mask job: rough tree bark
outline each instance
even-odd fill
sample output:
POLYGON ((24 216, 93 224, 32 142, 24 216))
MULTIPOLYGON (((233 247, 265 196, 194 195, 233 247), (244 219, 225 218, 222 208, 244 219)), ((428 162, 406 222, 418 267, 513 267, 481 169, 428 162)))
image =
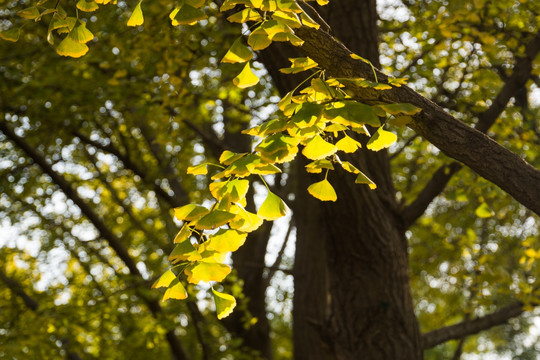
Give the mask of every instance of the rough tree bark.
MULTIPOLYGON (((330 179, 338 194, 338 201, 333 204, 323 204, 309 197, 306 190, 308 185, 321 179, 305 173, 303 161, 299 161, 298 172, 295 177, 298 187, 294 210, 297 227, 297 244, 295 262, 294 334, 295 360, 354 359, 358 358, 381 359, 420 359, 422 355, 420 336, 414 313, 408 278, 407 246, 390 175, 388 158, 385 152, 376 153, 364 150, 355 155, 352 160, 379 185, 375 192, 364 186, 355 185, 349 174, 337 171, 330 179)), ((332 29, 332 33, 357 53, 378 65, 378 43, 376 2, 372 0, 343 0, 318 9, 332 29)), ((275 54, 268 60, 262 59, 282 92, 290 89, 276 69, 283 64, 275 54)), ((329 51, 323 47, 318 51, 329 51)))

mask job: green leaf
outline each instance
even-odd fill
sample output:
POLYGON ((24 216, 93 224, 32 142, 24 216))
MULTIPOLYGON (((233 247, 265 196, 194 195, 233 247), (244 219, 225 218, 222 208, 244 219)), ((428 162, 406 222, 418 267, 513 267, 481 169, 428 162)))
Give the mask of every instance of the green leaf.
POLYGON ((345 137, 339 140, 336 144, 337 149, 348 153, 354 153, 359 148, 361 148, 361 144, 357 141, 346 135, 345 136, 345 137))
POLYGON ((182 5, 175 15, 173 25, 193 25, 197 23, 197 21, 202 20, 207 18, 207 16, 203 10, 194 7, 190 5, 186 2, 183 6, 182 5))
POLYGON ((493 216, 494 215, 495 215, 494 211, 491 209, 487 203, 484 202, 480 204, 480 205, 475 211, 475 213, 478 217, 483 218, 488 218, 493 216))
POLYGON ((225 165, 229 165, 235 161, 248 154, 246 153, 235 153, 231 151, 227 150, 225 150, 220 156, 219 161, 220 163, 225 165))
POLYGON ((206 2, 206 0, 184 0, 186 4, 190 6, 195 8, 199 8, 203 6, 206 2))
POLYGON ((178 220, 183 221, 193 221, 198 219, 209 213, 209 211, 206 207, 194 204, 189 204, 184 206, 174 209, 175 216, 178 220))
POLYGON ((194 261, 200 260, 201 256, 197 249, 194 246, 189 239, 186 239, 175 246, 175 247, 171 253, 168 258, 169 261, 176 262, 183 260, 194 261))
POLYGON ((143 13, 141 7, 141 5, 142 1, 140 1, 135 8, 129 19, 128 18, 127 26, 138 26, 143 24, 144 20, 143 13))
POLYGON ((421 111, 421 108, 419 108, 409 103, 398 103, 394 104, 382 104, 377 106, 381 108, 384 110, 388 113, 394 115, 414 115, 421 111))
POLYGON ((306 128, 314 125, 322 118, 323 105, 308 102, 301 104, 294 115, 291 120, 297 127, 301 128, 306 128))
POLYGON ((313 196, 318 199, 322 201, 337 201, 337 195, 334 189, 327 179, 316 183, 309 186, 307 190, 313 196))
POLYGON ((76 5, 77 8, 82 11, 87 12, 92 12, 98 9, 100 9, 99 8, 98 4, 94 1, 79 0, 76 5))
POLYGON ((94 35, 86 28, 86 24, 82 21, 78 21, 77 25, 73 28, 69 35, 71 38, 77 42, 81 43, 85 43, 91 41, 94 37, 94 35))
POLYGON ((224 253, 228 252, 235 251, 244 244, 247 234, 233 229, 220 229, 218 232, 210 236, 209 240, 206 244, 206 249, 210 250, 214 250, 218 252, 224 253))
POLYGON ((243 23, 250 21, 258 21, 262 20, 260 14, 256 11, 250 8, 247 8, 230 16, 226 19, 230 22, 243 23))
POLYGON ((272 42, 272 41, 262 27, 258 27, 250 34, 247 41, 251 48, 255 51, 261 50, 267 48, 272 42))
POLYGON ((227 265, 221 263, 209 262, 199 262, 194 265, 188 266, 184 271, 187 276, 187 281, 193 284, 197 284, 202 281, 208 282, 213 281, 220 282, 231 272, 231 268, 227 265))
POLYGON ((156 288, 167 287, 177 278, 173 271, 169 270, 160 276, 160 278, 152 284, 152 288, 156 288))
POLYGON ((209 213, 196 221, 195 225, 196 229, 205 229, 210 230, 215 229, 227 223, 231 220, 236 217, 236 214, 231 213, 226 211, 218 210, 214 210, 209 213))
POLYGON ((342 161, 341 164, 342 168, 347 171, 352 173, 357 174, 361 172, 353 165, 347 161, 342 161))
POLYGON ((178 279, 177 279, 175 280, 174 280, 171 286, 166 290, 162 299, 162 301, 166 301, 168 299, 173 299, 182 300, 187 298, 188 296, 186 289, 184 287, 178 279))
POLYGON ((189 224, 184 224, 180 231, 179 232, 176 236, 174 240, 174 242, 175 244, 180 243, 187 239, 192 233, 192 229, 187 225, 189 224))
POLYGON ((217 314, 217 318, 221 320, 231 314, 236 305, 236 299, 231 295, 218 292, 212 288, 213 295, 217 314))
POLYGON ((197 165, 188 167, 187 170, 187 174, 198 175, 206 175, 208 172, 208 168, 207 170, 208 163, 204 163, 197 165))
POLYGON ((299 139, 278 133, 267 137, 262 142, 258 144, 255 150, 260 152, 261 156, 265 161, 273 163, 281 163, 291 161, 296 155, 298 151, 298 146, 299 139))
POLYGON ((0 34, 0 38, 5 40, 13 42, 17 42, 19 40, 20 34, 20 28, 10 28, 12 29, 1 31, 0 34))
POLYGON ((378 151, 389 147, 397 140, 397 136, 394 133, 384 130, 381 126, 370 139, 367 144, 367 148, 373 151, 378 151))
POLYGON ((268 190, 268 194, 265 200, 259 209, 257 215, 263 219, 272 221, 284 216, 288 213, 289 209, 282 199, 273 193, 268 190))
POLYGON ((368 185, 372 191, 373 190, 377 188, 376 184, 364 174, 358 170, 358 175, 355 181, 355 183, 360 184, 368 184, 368 185))
POLYGON ((311 139, 307 144, 302 151, 302 154, 307 158, 313 160, 317 160, 325 158, 328 156, 332 155, 337 152, 338 148, 334 145, 325 141, 320 135, 317 135, 311 139))
POLYGON ((406 125, 412 121, 414 119, 410 116, 404 115, 400 115, 389 119, 388 122, 388 124, 393 126, 402 127, 406 125))
POLYGON ((333 106, 325 108, 325 117, 333 121, 333 122, 347 126, 352 125, 362 125, 367 124, 376 127, 380 127, 380 121, 373 107, 371 106, 351 101, 335 102, 333 106))
POLYGON ((240 88, 247 88, 255 85, 259 82, 259 78, 255 75, 251 69, 249 62, 247 62, 240 74, 236 77, 233 80, 234 85, 235 85, 240 88))
POLYGON ((69 36, 68 36, 62 40, 57 47, 56 51, 59 55, 77 58, 82 56, 86 54, 89 49, 87 45, 75 41, 69 36))
POLYGON ((40 13, 37 7, 35 6, 34 6, 18 11, 17 14, 19 16, 26 19, 33 20, 39 17, 40 15, 40 13))

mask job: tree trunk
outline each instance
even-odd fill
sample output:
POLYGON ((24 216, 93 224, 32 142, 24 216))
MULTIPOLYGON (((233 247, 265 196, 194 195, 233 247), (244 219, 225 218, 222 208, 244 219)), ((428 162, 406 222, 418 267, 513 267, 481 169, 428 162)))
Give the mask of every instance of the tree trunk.
MULTIPOLYGON (((364 185, 354 184, 354 176, 337 169, 328 176, 338 195, 337 203, 323 203, 310 199, 306 189, 309 184, 321 180, 319 176, 309 175, 301 168, 296 175, 299 188, 294 209, 297 228, 297 244, 295 262, 294 341, 296 360, 313 359, 422 359, 420 336, 413 307, 408 274, 407 245, 390 174, 389 163, 386 153, 363 150, 348 159, 376 182, 378 188, 374 192, 364 185), (327 270, 323 262, 326 257, 327 270)), ((344 0, 331 2, 328 6, 317 9, 330 26, 334 35, 353 51, 378 65, 377 22, 376 4, 374 0, 344 0)))

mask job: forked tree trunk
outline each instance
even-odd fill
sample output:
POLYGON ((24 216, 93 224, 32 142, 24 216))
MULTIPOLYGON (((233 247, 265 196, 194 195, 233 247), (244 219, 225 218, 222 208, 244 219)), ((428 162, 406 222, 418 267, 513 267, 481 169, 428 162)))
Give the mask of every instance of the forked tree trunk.
MULTIPOLYGON (((336 203, 321 203, 308 198, 305 191, 309 184, 321 180, 321 176, 313 176, 300 169, 296 175, 298 185, 297 200, 294 208, 297 227, 297 245, 295 263, 294 338, 295 360, 357 359, 386 360, 422 358, 420 336, 413 307, 408 274, 407 244, 401 220, 398 213, 386 152, 374 152, 362 150, 349 159, 377 183, 378 189, 372 192, 366 185, 355 185, 353 175, 337 169, 329 174, 329 179, 339 196, 336 203)), ((330 2, 328 6, 318 9, 332 29, 332 34, 357 54, 369 59, 378 67, 377 17, 375 0, 342 0, 330 2)), ((279 85, 285 81, 275 71, 277 65, 265 63, 279 85)))

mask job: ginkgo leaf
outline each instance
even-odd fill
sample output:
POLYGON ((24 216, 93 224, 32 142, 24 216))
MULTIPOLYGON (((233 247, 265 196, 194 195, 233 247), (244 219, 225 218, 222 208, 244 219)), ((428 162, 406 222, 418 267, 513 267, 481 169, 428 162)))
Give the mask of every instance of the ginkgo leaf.
POLYGON ((206 2, 206 0, 184 0, 186 4, 190 6, 195 8, 199 8, 203 6, 206 2))
POLYGON ((355 174, 361 173, 360 172, 355 166, 351 164, 347 161, 342 161, 341 164, 342 168, 347 171, 355 174))
POLYGON ((412 121, 414 119, 410 116, 406 115, 399 115, 397 116, 392 117, 388 120, 388 124, 393 126, 402 127, 406 125, 412 121))
POLYGON ((422 110, 419 108, 409 103, 396 103, 394 104, 382 104, 377 106, 381 108, 390 114, 395 115, 401 114, 402 115, 414 115, 422 110))
POLYGON ((341 139, 335 144, 338 149, 347 153, 354 153, 359 148, 361 148, 361 144, 357 141, 346 135, 345 136, 345 137, 341 139))
POLYGON ((208 163, 204 163, 197 165, 188 167, 187 170, 187 174, 198 175, 206 175, 208 172, 208 167, 207 169, 208 163))
POLYGON ((322 201, 337 201, 337 195, 334 189, 327 179, 316 183, 309 186, 307 190, 313 196, 318 199, 322 201))
POLYGON ((5 40, 13 42, 17 42, 19 40, 20 34, 20 28, 10 28, 12 29, 1 31, 0 34, 0 38, 5 40))
POLYGON ((212 196, 218 200, 220 200, 226 195, 230 195, 230 202, 238 202, 246 196, 249 186, 249 180, 234 179, 234 180, 223 182, 215 182, 210 184, 209 187, 212 196))
POLYGON ((335 170, 334 169, 333 164, 328 160, 324 159, 320 159, 322 160, 317 160, 312 162, 305 166, 307 172, 312 173, 321 173, 323 169, 335 170))
POLYGON ((355 183, 362 184, 368 184, 368 185, 372 191, 373 190, 377 188, 376 184, 362 172, 358 170, 358 175, 355 181, 355 183))
POLYGON ((231 213, 226 211, 218 210, 214 210, 209 213, 196 221, 195 226, 196 229, 209 229, 207 230, 215 229, 227 223, 231 220, 236 217, 236 214, 231 213))
POLYGON ((56 50, 57 53, 62 56, 67 56, 76 58, 80 57, 84 55, 88 52, 89 48, 86 44, 80 43, 74 40, 69 36, 68 36, 62 40, 57 47, 56 50))
POLYGON ((225 165, 229 165, 235 161, 248 154, 246 153, 235 153, 231 151, 227 150, 225 150, 220 156, 219 161, 220 163, 225 165))
POLYGON ((21 17, 26 19, 33 20, 37 18, 41 15, 38 8, 35 6, 34 6, 18 11, 16 14, 21 17))
POLYGON ((230 16, 226 19, 230 22, 243 23, 250 21, 258 21, 262 20, 260 14, 256 11, 250 8, 245 8, 245 9, 230 16))
POLYGON ((281 11, 277 11, 272 14, 272 18, 278 20, 294 29, 295 28, 300 28, 302 25, 299 18, 295 13, 281 11))
POLYGON ((325 158, 335 153, 339 149, 334 145, 326 141, 319 135, 314 136, 307 144, 302 151, 302 154, 307 158, 313 160, 317 160, 325 158))
POLYGON ((162 299, 162 301, 165 301, 169 299, 173 299, 182 300, 187 298, 188 296, 186 289, 184 287, 178 279, 172 281, 172 283, 170 287, 166 290, 162 299))
POLYGON ((95 11, 100 8, 99 7, 98 4, 94 1, 79 0, 76 5, 77 8, 82 11, 87 12, 91 12, 95 11))
POLYGON ((69 28, 69 26, 68 22, 57 14, 54 14, 49 24, 48 31, 49 33, 53 31, 54 30, 62 28, 69 28))
POLYGON ((174 19, 175 23, 172 25, 193 25, 197 23, 197 21, 206 19, 207 15, 200 9, 196 8, 192 6, 186 1, 183 6, 179 9, 175 15, 174 19))
POLYGON ((168 270, 163 274, 160 277, 152 286, 152 288, 155 288, 168 287, 177 277, 172 270, 168 270))
POLYGON ((303 11, 300 15, 301 20, 303 25, 313 28, 318 30, 320 27, 320 25, 316 22, 304 12, 303 11))
POLYGON ((236 299, 231 295, 223 293, 217 291, 212 288, 213 296, 216 308, 217 318, 222 319, 226 317, 231 314, 236 305, 236 299))
POLYGON ((286 215, 289 209, 282 199, 273 193, 268 190, 268 194, 265 200, 259 209, 257 215, 262 218, 266 220, 271 220, 269 221, 275 220, 286 215))
POLYGON ((77 25, 72 29, 69 35, 71 38, 77 42, 81 43, 85 43, 91 41, 94 37, 94 35, 86 28, 86 24, 82 21, 78 21, 77 25))
POLYGON ((231 268, 227 265, 221 263, 211 262, 197 262, 195 265, 189 266, 184 271, 187 276, 187 281, 193 284, 198 284, 201 280, 206 282, 213 281, 220 282, 231 272, 231 268))
POLYGON ((305 57, 303 58, 290 58, 291 63, 291 67, 289 68, 284 68, 279 70, 280 72, 288 74, 292 74, 304 71, 318 66, 318 64, 310 58, 309 57, 305 57))
POLYGON ((483 202, 475 211, 475 213, 478 217, 483 218, 488 218, 493 216, 494 215, 495 215, 494 211, 491 209, 487 203, 483 202))
POLYGON ((235 212, 237 214, 235 218, 229 223, 229 227, 243 232, 250 232, 254 231, 260 227, 263 223, 263 219, 253 213, 247 211, 237 205, 231 206, 231 212, 235 212))
POLYGON ((267 48, 272 42, 272 41, 262 27, 258 27, 250 34, 247 41, 249 45, 255 51, 261 50, 267 48))
POLYGON ((325 117, 335 122, 346 126, 353 125, 361 125, 366 124, 377 127, 380 126, 380 120, 372 106, 351 101, 345 101, 341 102, 337 102, 325 109, 325 117))
POLYGON ((187 239, 192 233, 192 229, 186 224, 185 223, 179 232, 174 239, 173 243, 180 243, 187 239))
POLYGON ((191 221, 196 220, 200 218, 209 213, 209 211, 206 207, 194 204, 190 204, 174 209, 175 216, 178 220, 183 221, 191 221))
POLYGON ((323 109, 323 105, 307 102, 309 103, 303 103, 296 111, 295 115, 290 119, 297 127, 302 128, 306 128, 315 125, 317 121, 321 119, 323 109))
POLYGON ((175 262, 182 260, 195 261, 201 259, 201 255, 194 246, 189 239, 186 239, 175 246, 175 247, 171 253, 168 257, 168 260, 175 262))
POLYGON ((249 61, 244 67, 240 74, 236 77, 233 80, 234 85, 235 85, 240 88, 247 88, 255 85, 259 82, 259 78, 254 74, 250 66, 249 61))
POLYGON ((258 144, 255 150, 260 152, 261 156, 265 161, 273 163, 281 163, 291 161, 296 155, 298 151, 298 146, 299 139, 278 133, 267 137, 262 142, 258 144))
POLYGON ((242 232, 232 229, 220 229, 218 232, 210 236, 209 240, 206 244, 206 249, 210 250, 214 250, 221 253, 235 251, 241 246, 243 245, 247 237, 247 233, 242 232))
POLYGON ((255 175, 266 175, 280 173, 282 172, 281 169, 276 166, 272 164, 264 164, 266 165, 258 166, 250 172, 255 175))
POLYGON ((138 26, 143 24, 144 20, 143 13, 141 7, 141 5, 142 1, 140 1, 135 8, 132 13, 129 19, 128 18, 127 26, 138 26))
POLYGON ((370 139, 367 144, 367 148, 373 151, 378 151, 389 147, 394 144, 397 139, 397 135, 391 132, 385 130, 381 127, 374 133, 370 139))

